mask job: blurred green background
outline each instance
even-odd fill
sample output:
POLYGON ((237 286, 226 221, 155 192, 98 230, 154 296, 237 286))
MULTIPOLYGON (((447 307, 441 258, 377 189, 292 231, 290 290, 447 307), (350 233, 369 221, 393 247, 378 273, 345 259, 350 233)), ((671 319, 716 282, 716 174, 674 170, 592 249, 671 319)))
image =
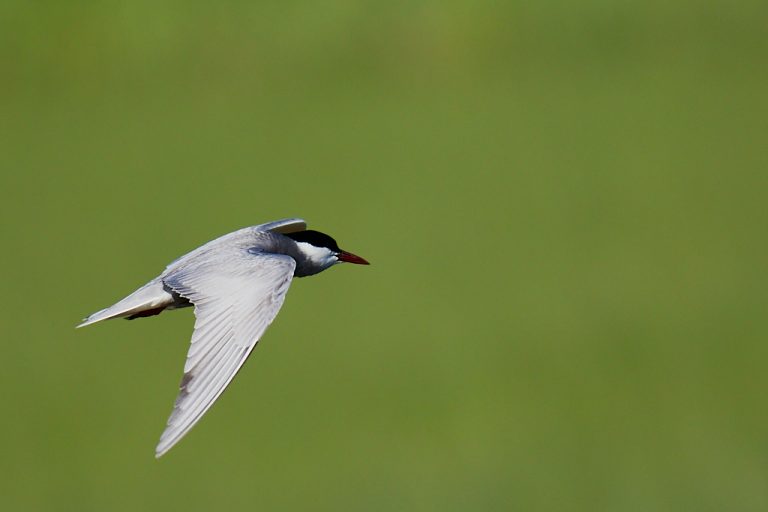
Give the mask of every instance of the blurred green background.
POLYGON ((768 76, 768 3, 755 1, 665 2, 350 2, 31 2, 7 0, 0 5, 0 148, 3 231, 2 372, 4 419, 0 424, 0 507, 4 510, 548 510, 673 511, 768 510, 768 333, 766 307, 768 76), (114 321, 75 331, 80 318, 117 300, 160 272, 173 258, 222 233, 287 216, 299 216, 372 262, 372 267, 343 266, 293 285, 282 312, 229 390, 190 435, 160 461, 153 451, 173 402, 193 321, 189 309, 133 322, 114 321))

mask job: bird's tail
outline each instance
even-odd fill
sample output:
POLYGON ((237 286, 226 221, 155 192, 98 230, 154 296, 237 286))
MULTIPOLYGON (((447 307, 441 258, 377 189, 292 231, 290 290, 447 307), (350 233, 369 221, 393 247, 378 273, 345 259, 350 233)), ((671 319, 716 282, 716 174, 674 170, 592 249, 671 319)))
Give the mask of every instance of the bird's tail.
POLYGON ((157 279, 148 283, 120 301, 109 307, 94 313, 84 319, 76 328, 83 327, 104 320, 121 317, 132 318, 157 314, 175 302, 174 296, 166 290, 161 280, 157 279))

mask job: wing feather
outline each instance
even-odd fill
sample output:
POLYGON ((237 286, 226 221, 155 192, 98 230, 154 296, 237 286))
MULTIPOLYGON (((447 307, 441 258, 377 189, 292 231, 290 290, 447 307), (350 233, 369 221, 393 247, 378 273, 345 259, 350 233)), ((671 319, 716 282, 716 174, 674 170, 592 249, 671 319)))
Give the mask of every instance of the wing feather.
MULTIPOLYGON (((241 246, 207 253, 201 261, 187 260, 163 276, 163 282, 175 292, 189 300, 194 306, 196 321, 180 387, 180 391, 164 432, 156 449, 156 457, 164 454, 190 430, 212 405, 232 380, 281 307, 295 270, 295 261, 289 256, 265 253, 251 253, 241 246)), ((304 224, 299 218, 265 225, 265 230, 296 229, 304 224)))

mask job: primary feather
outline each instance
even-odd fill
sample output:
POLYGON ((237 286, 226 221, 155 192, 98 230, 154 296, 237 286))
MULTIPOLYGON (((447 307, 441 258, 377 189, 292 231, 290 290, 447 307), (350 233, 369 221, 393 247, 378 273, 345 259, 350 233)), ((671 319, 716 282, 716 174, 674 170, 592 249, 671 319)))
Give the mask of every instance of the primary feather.
POLYGON ((163 279, 167 286, 193 304, 196 318, 195 327, 187 357, 179 394, 165 430, 156 449, 156 456, 161 456, 189 431, 230 383, 268 326, 278 313, 293 276, 295 261, 290 256, 250 252, 236 249, 232 251, 218 251, 200 261, 191 261, 181 269, 168 273, 163 279))

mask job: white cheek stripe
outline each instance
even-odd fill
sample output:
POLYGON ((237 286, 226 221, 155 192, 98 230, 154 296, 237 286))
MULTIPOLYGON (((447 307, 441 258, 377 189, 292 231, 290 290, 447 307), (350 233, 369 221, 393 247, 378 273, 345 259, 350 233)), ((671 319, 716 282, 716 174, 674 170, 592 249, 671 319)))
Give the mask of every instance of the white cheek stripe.
POLYGON ((309 260, 318 265, 328 265, 336 262, 336 257, 332 251, 323 247, 317 247, 306 242, 297 242, 297 245, 302 252, 309 260))

